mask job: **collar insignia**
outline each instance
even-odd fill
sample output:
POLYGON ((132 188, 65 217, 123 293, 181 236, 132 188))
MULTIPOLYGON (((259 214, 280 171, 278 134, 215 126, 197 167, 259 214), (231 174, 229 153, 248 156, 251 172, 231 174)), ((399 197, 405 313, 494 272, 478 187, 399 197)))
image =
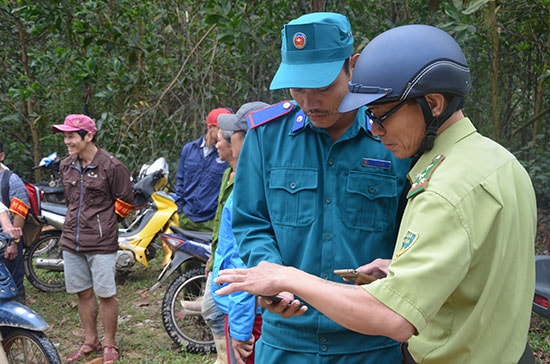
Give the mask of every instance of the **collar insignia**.
POLYGON ((441 163, 445 158, 445 156, 440 154, 435 156, 430 164, 426 168, 424 171, 417 176, 409 191, 407 195, 407 200, 422 192, 426 190, 429 180, 435 170, 441 163))

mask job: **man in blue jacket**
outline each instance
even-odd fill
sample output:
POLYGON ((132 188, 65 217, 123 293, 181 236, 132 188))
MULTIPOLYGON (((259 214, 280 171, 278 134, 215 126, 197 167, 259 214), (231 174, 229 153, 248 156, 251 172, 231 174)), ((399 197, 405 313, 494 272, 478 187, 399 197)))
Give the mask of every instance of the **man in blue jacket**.
POLYGON ((228 164, 219 159, 215 146, 217 139, 218 128, 217 119, 220 114, 230 114, 232 110, 225 108, 218 108, 212 110, 208 115, 206 121, 207 129, 205 135, 183 146, 180 156, 176 176, 177 183, 176 188, 176 199, 181 227, 192 231, 212 231, 216 211, 221 180, 228 164))

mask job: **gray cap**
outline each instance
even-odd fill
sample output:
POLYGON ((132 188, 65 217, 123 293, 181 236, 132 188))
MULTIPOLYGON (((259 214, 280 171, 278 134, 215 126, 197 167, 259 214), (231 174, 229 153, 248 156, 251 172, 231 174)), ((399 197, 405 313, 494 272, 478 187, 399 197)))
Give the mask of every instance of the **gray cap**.
POLYGON ((218 123, 218 127, 223 130, 232 131, 248 131, 248 124, 246 119, 246 115, 251 112, 267 107, 269 104, 260 101, 244 103, 235 114, 220 114, 217 119, 218 123))

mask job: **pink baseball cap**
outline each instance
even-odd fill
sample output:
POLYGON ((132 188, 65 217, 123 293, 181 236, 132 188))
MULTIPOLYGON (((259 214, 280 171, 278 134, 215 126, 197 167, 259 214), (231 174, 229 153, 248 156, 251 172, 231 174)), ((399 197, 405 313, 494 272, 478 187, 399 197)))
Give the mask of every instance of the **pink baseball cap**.
POLYGON ((232 114, 231 110, 227 108, 216 108, 216 109, 211 110, 206 119, 206 124, 209 125, 218 126, 218 122, 217 120, 219 115, 222 114, 232 114))
POLYGON ((51 128, 53 131, 62 132, 73 132, 77 131, 82 130, 89 132, 95 135, 97 131, 96 125, 92 119, 86 115, 82 114, 71 114, 66 117, 63 124, 52 125, 51 128))

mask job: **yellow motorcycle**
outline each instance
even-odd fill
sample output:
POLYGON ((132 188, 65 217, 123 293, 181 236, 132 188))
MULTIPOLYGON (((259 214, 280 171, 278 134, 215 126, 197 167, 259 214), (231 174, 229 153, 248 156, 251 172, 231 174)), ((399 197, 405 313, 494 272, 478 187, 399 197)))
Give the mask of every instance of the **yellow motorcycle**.
MULTIPOLYGON (((160 234, 171 232, 170 226, 179 226, 179 218, 177 212, 177 206, 173 197, 166 191, 169 173, 167 161, 163 158, 159 158, 152 164, 143 166, 137 180, 134 184, 134 211, 120 224, 118 241, 119 249, 117 254, 116 269, 119 273, 127 272, 138 262, 147 267, 151 259, 155 257, 159 245, 155 241, 160 234)), ((30 247, 26 249, 24 258, 25 274, 30 283, 39 290, 47 292, 65 291, 65 285, 62 254, 59 243, 67 206, 53 203, 42 202, 41 206, 42 214, 46 224, 40 238, 30 247)), ((164 254, 163 265, 167 264, 171 259, 172 251, 162 243, 162 249, 164 254)))

